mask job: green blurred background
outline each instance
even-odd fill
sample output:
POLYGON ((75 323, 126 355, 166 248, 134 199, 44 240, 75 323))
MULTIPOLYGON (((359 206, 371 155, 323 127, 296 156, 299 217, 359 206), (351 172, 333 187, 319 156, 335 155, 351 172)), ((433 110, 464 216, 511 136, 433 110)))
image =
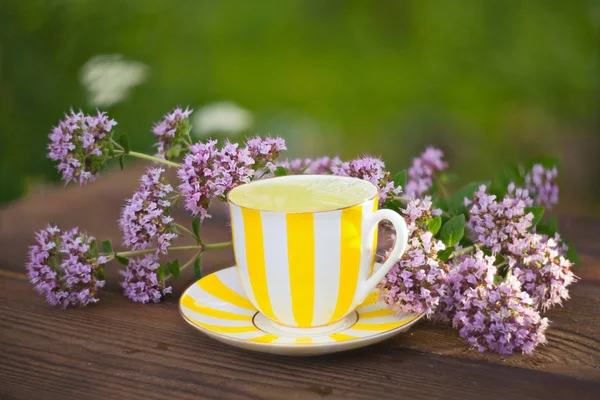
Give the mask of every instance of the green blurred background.
POLYGON ((153 140, 150 128, 163 114, 179 104, 197 109, 219 102, 230 102, 245 110, 245 122, 231 135, 278 133, 288 139, 289 156, 335 155, 349 158, 366 152, 382 156, 391 169, 403 169, 428 143, 442 147, 461 182, 489 177, 500 164, 542 154, 559 154, 563 159, 561 212, 579 215, 597 214, 600 208, 600 2, 591 0, 385 1, 246 1, 0 0, 0 203, 14 201, 39 184, 59 178, 50 162, 45 159, 47 134, 70 106, 92 111, 98 104, 119 122, 119 131, 129 132, 132 147, 150 151, 153 140), (93 76, 84 67, 91 60, 122 60, 126 72, 93 76), (114 88, 119 94, 103 103, 94 91, 114 88))

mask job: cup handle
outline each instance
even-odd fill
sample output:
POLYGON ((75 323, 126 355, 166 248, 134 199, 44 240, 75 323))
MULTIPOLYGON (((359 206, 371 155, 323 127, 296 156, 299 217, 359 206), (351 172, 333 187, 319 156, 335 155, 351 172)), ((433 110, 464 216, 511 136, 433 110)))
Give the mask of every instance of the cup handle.
POLYGON ((383 209, 375 212, 365 220, 365 224, 368 228, 368 232, 373 233, 381 220, 387 220, 391 222, 395 229, 396 239, 393 247, 386 262, 378 269, 365 281, 360 284, 356 295, 354 305, 356 306, 360 305, 395 264, 400 257, 404 254, 408 244, 408 229, 405 221, 403 217, 394 211, 387 209, 383 209))

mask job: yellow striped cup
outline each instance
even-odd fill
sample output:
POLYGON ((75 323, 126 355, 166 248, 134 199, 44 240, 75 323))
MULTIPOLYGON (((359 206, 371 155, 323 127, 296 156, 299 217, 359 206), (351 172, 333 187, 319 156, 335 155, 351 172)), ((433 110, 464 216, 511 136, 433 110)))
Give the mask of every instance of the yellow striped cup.
MULTIPOLYGON (((233 189, 228 196, 232 226, 235 257, 242 284, 249 299, 256 308, 268 318, 280 325, 297 328, 306 328, 326 326, 339 321, 359 306, 406 249, 408 232, 403 217, 391 210, 378 210, 378 188, 370 183, 364 198, 360 203, 339 209, 312 212, 267 211, 244 206, 243 201, 232 202, 231 198, 235 191, 247 185, 254 185, 262 181, 257 181, 233 189), (387 261, 373 273, 377 240, 377 225, 383 220, 389 220, 396 230, 396 241, 387 261)), ((322 186, 341 179, 359 181, 363 186, 366 182, 353 178, 322 175, 299 175, 273 178, 283 180, 308 179, 322 186)))

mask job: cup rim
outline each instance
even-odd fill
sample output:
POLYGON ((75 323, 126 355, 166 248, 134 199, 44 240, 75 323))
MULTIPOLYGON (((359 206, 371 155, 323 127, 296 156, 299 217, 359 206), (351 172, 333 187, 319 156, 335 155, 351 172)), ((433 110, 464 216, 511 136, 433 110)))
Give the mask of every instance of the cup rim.
POLYGON ((227 202, 243 209, 265 212, 276 212, 288 214, 304 214, 308 213, 315 214, 342 210, 358 206, 363 204, 376 198, 380 195, 380 190, 378 186, 369 181, 355 177, 341 176, 329 174, 300 174, 298 175, 290 175, 275 177, 271 177, 253 181, 239 185, 228 192, 226 196, 227 202), (319 178, 326 177, 340 177, 353 180, 359 180, 367 183, 375 189, 374 195, 357 203, 346 206, 326 210, 312 211, 287 211, 269 210, 245 206, 233 202, 230 197, 231 193, 240 187, 251 184, 268 180, 281 179, 288 179, 291 177, 315 177, 319 178))

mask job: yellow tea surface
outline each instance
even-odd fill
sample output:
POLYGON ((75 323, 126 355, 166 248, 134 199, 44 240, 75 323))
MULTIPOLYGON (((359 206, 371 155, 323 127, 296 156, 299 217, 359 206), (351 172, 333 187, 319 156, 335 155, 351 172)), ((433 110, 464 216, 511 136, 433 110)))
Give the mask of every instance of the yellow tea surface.
POLYGON ((230 192, 229 199, 232 203, 242 207, 266 211, 303 212, 313 212, 335 210, 359 204, 377 195, 377 189, 368 182, 352 178, 333 176, 316 176, 312 175, 306 176, 299 175, 274 178, 257 181, 237 187, 230 192))

